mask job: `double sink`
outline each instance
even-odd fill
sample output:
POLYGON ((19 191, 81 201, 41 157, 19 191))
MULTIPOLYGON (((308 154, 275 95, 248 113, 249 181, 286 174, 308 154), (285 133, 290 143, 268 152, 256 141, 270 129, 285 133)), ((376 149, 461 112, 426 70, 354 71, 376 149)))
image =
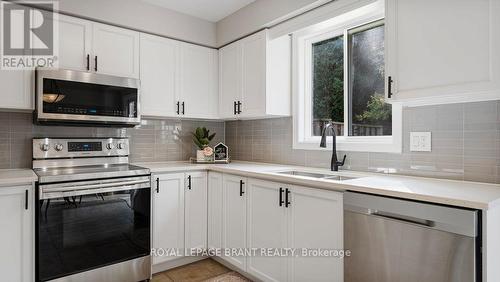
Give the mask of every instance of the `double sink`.
POLYGON ((342 181, 354 179, 358 178, 359 177, 355 177, 340 175, 327 174, 310 172, 295 170, 290 170, 286 171, 276 172, 279 174, 294 176, 308 177, 317 179, 321 179, 338 181, 342 181))

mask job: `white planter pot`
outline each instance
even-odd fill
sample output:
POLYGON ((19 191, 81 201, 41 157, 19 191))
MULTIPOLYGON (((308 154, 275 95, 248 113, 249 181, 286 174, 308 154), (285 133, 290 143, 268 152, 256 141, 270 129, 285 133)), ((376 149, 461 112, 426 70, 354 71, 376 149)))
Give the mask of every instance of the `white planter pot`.
POLYGON ((196 155, 197 161, 205 161, 205 157, 204 152, 203 150, 197 150, 197 154, 196 155))

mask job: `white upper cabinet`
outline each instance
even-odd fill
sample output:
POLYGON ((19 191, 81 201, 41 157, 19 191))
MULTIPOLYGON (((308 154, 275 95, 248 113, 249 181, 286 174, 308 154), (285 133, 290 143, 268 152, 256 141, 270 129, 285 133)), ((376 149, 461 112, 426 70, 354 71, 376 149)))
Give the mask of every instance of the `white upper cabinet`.
POLYGON ((402 102, 407 105, 412 106, 500 99, 500 39, 500 2, 493 0, 442 0, 438 1, 386 0, 386 91, 390 102, 402 102), (389 76, 393 81, 389 88, 389 76))
POLYGON ((222 118, 258 118, 276 116, 285 116, 290 115, 291 100, 290 83, 290 56, 291 48, 289 35, 272 40, 268 39, 268 30, 264 30, 226 46, 219 51, 220 95, 219 113, 222 118))
POLYGON ((236 116, 237 112, 236 108, 237 106, 237 101, 240 100, 240 88, 242 78, 240 68, 241 63, 240 56, 240 51, 239 44, 234 43, 220 49, 219 52, 219 115, 223 118, 231 118, 236 116))
POLYGON ((139 78, 139 33, 134 31, 102 24, 94 23, 93 26, 93 67, 96 72, 105 74, 135 78, 139 78))
POLYGON ((186 174, 185 203, 185 245, 186 249, 206 249, 207 245, 207 211, 208 213, 207 205, 208 201, 207 196, 207 172, 192 172, 186 174))
POLYGON ((180 43, 180 72, 179 79, 181 108, 183 116, 190 118, 218 118, 218 51, 213 49, 186 43, 180 43))
POLYGON ((141 89, 141 109, 143 115, 154 116, 176 116, 177 88, 176 80, 178 61, 178 52, 179 42, 165 38, 145 34, 141 34, 140 43, 140 67, 141 89))
POLYGON ((0 244, 1 253, 0 260, 0 272, 2 276, 2 281, 23 282, 27 282, 34 281, 34 242, 35 238, 34 229, 34 199, 32 186, 18 186, 16 187, 2 187, 0 190, 0 220, 2 228, 0 244))
POLYGON ((212 119, 218 118, 218 50, 151 35, 141 34, 140 39, 141 50, 140 54, 141 88, 141 107, 143 115, 161 117, 178 117, 212 119))
POLYGON ((34 90, 33 83, 34 85, 33 71, 25 70, 0 70, 0 85, 2 85, 2 89, 0 92, 0 98, 2 102, 0 104, 0 109, 32 110, 34 109, 34 96, 33 92, 34 90))
MULTIPOLYGON (((241 69, 242 73, 241 94, 241 103, 240 110, 242 116, 261 116, 265 115, 266 109, 266 56, 267 36, 267 32, 260 32, 241 40, 241 69)), ((270 95, 275 95, 274 93, 270 93, 270 95)))
POLYGON ((92 23, 88 21, 62 15, 58 15, 59 19, 59 34, 58 59, 59 68, 86 71, 90 70, 92 30, 92 23))

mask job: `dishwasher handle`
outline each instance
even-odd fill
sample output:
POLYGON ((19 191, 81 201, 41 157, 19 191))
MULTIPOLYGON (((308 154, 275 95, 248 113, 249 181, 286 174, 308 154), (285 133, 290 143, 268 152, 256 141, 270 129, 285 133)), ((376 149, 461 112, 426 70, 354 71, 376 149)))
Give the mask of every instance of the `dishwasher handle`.
POLYGON ((421 225, 427 227, 435 227, 436 225, 435 221, 412 217, 403 215, 375 210, 368 210, 367 214, 373 216, 380 217, 393 220, 401 221, 405 223, 421 225))

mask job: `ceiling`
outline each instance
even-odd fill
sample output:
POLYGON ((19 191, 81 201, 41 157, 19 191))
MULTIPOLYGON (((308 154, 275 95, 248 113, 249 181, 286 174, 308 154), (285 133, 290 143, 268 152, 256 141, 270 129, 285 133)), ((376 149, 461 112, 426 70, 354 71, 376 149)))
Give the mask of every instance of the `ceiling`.
POLYGON ((255 1, 256 0, 142 0, 143 1, 155 5, 203 19, 213 22, 216 22, 233 13, 243 7, 255 1))

